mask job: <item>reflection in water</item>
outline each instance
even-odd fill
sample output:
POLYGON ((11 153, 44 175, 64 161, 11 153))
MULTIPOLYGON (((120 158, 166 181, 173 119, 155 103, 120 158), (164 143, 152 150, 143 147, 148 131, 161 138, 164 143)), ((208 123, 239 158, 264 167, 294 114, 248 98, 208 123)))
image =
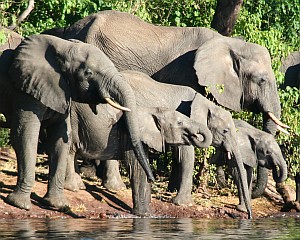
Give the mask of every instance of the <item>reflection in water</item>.
POLYGON ((80 239, 84 240, 101 239, 198 239, 292 239, 296 239, 300 234, 300 219, 296 218, 274 218, 250 220, 218 220, 196 219, 168 219, 135 218, 131 219, 104 219, 96 220, 74 219, 54 219, 50 220, 44 219, 10 220, 0 220, 0 239, 80 239))

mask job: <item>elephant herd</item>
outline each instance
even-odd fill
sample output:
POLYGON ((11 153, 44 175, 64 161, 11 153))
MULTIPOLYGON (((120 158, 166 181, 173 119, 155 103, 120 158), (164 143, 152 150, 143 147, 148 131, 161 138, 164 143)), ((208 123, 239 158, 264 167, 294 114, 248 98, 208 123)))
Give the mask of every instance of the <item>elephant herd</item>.
MULTIPOLYGON (((17 207, 29 210, 31 206, 30 194, 35 180, 35 167, 38 142, 42 141, 49 158, 49 178, 47 192, 43 199, 51 206, 59 208, 68 205, 63 189, 77 190, 85 187, 74 166, 78 157, 102 160, 125 160, 129 170, 134 214, 145 216, 150 215, 151 182, 155 181, 148 158, 149 148, 162 153, 169 144, 174 152, 174 164, 179 165, 172 170, 173 186, 179 191, 173 202, 180 204, 191 204, 192 176, 194 161, 194 147, 203 148, 213 145, 217 150, 211 161, 217 165, 228 164, 238 187, 240 201, 239 208, 248 212, 248 217, 252 219, 251 198, 252 169, 258 167, 272 169, 274 180, 280 183, 286 179, 287 167, 279 147, 273 136, 278 128, 285 133, 288 126, 279 120, 281 112, 275 77, 271 67, 271 58, 266 48, 240 39, 223 36, 212 30, 200 27, 166 27, 149 24, 130 14, 109 10, 90 15, 68 27, 51 29, 39 34, 24 38, 11 32, 8 44, 1 47, 0 66, 1 93, 0 110, 7 120, 0 125, 11 129, 11 142, 17 156, 18 178, 15 190, 6 197, 7 202, 17 207), (263 132, 241 120, 235 120, 226 109, 237 111, 246 110, 263 114, 263 132)), ((114 169, 118 161, 106 161, 108 169, 114 169)), ((107 181, 119 172, 108 171, 107 181)))

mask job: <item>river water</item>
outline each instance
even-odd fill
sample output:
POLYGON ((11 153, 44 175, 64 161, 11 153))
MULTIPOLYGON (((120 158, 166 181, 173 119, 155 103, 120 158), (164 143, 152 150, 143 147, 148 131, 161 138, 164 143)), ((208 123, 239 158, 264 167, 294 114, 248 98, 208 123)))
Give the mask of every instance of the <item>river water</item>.
POLYGON ((141 239, 145 240, 152 239, 183 239, 187 240, 192 239, 253 239, 300 239, 300 217, 286 218, 272 218, 249 220, 222 220, 192 219, 188 218, 184 219, 158 219, 152 218, 114 219, 87 220, 85 219, 51 219, 53 220, 41 219, 13 220, 0 220, 0 239, 80 239, 84 240, 101 239, 141 239))

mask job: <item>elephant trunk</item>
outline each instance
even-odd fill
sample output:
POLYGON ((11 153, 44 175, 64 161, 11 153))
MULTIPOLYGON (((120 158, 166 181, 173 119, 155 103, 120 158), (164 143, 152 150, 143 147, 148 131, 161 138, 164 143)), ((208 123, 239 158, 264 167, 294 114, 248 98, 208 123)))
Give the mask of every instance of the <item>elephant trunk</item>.
POLYGON ((242 193, 241 193, 244 199, 246 209, 247 209, 249 219, 252 219, 252 212, 251 208, 250 195, 248 186, 247 177, 246 171, 244 167, 242 156, 239 150, 236 140, 235 134, 233 132, 233 136, 231 138, 232 141, 228 149, 224 144, 225 149, 233 154, 233 158, 230 159, 230 161, 234 161, 232 160, 235 159, 236 168, 238 176, 238 179, 241 185, 241 189, 242 193))
POLYGON ((212 139, 213 137, 211 132, 207 126, 204 126, 201 130, 200 134, 202 135, 203 139, 203 141, 194 141, 194 145, 200 148, 205 148, 209 147, 212 143, 212 139))
MULTIPOLYGON (((140 136, 139 125, 138 127, 138 122, 135 116, 136 111, 136 102, 134 93, 132 89, 129 84, 125 81, 119 73, 110 74, 114 80, 109 82, 112 84, 109 88, 108 93, 109 97, 113 99, 121 105, 125 110, 124 115, 126 123, 127 128, 133 148, 135 154, 137 159, 141 165, 145 172, 147 176, 149 181, 153 181, 155 180, 148 160, 144 151, 140 136)), ((100 92, 104 90, 103 89, 99 89, 100 92)))
POLYGON ((272 169, 273 178, 276 183, 280 183, 285 181, 287 177, 287 165, 283 157, 280 157, 276 159, 280 159, 278 164, 274 165, 274 167, 272 169), (278 172, 277 165, 279 169, 279 175, 278 172))

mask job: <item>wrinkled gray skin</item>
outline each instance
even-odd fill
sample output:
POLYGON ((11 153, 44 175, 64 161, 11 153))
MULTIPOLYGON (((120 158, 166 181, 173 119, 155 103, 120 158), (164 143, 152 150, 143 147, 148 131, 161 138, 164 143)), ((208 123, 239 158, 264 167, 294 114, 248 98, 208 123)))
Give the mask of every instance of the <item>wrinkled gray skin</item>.
MULTIPOLYGON (((158 81, 190 86, 200 93, 204 93, 207 86, 212 95, 219 104, 235 111, 239 111, 245 108, 255 112, 273 112, 279 119, 281 110, 277 91, 275 77, 272 70, 270 56, 266 48, 256 44, 248 43, 240 39, 225 37, 210 29, 199 27, 192 27, 186 28, 157 26, 147 23, 132 15, 116 11, 103 11, 86 17, 69 27, 54 29, 46 31, 47 34, 52 34, 69 39, 77 39, 94 45, 103 50, 114 63, 119 70, 134 70, 146 73, 158 81), (224 87, 223 91, 219 90, 224 87)), ((274 132, 277 128, 267 117, 263 123, 267 131, 274 132)))
POLYGON ((287 86, 294 87, 300 89, 300 51, 297 51, 290 54, 284 59, 282 60, 282 64, 280 70, 281 72, 285 74, 285 78, 284 82, 280 87, 283 89, 287 87, 287 86))
MULTIPOLYGON (((300 91, 300 51, 290 53, 286 58, 282 59, 282 64, 280 70, 284 75, 284 82, 279 87, 284 90, 287 86, 294 87, 298 88, 300 91)), ((253 190, 252 194, 252 198, 255 198, 262 195, 267 185, 268 180, 268 176, 267 174, 268 170, 259 166, 257 173, 257 181, 253 190)))
MULTIPOLYGON (((54 29, 45 32, 65 38, 75 38, 92 44, 103 50, 114 63, 119 70, 125 70, 129 69, 144 72, 158 81, 190 86, 200 93, 205 94, 205 87, 210 91, 210 97, 224 107, 237 111, 245 109, 255 112, 262 112, 264 120, 264 130, 274 134, 277 126, 267 117, 267 112, 273 112, 278 119, 281 111, 275 79, 271 66, 271 60, 267 49, 259 45, 245 42, 239 39, 226 37, 219 34, 212 30, 200 27, 186 28, 157 26, 146 23, 132 15, 115 11, 103 11, 87 17, 66 28, 54 29)), ((186 197, 177 201, 179 203, 185 203, 186 197)), ((183 164, 191 167, 193 165, 183 164)))
POLYGON ((1 78, 2 87, 8 82, 8 89, 13 90, 11 99, 3 99, 3 106, 11 106, 11 114, 7 113, 4 108, 0 110, 5 115, 11 125, 11 140, 18 159, 18 179, 16 189, 5 199, 11 204, 20 208, 27 209, 31 208, 30 195, 35 179, 35 168, 37 148, 39 133, 41 129, 46 129, 48 138, 50 167, 48 190, 44 198, 46 202, 55 207, 62 207, 68 204, 63 193, 63 186, 65 175, 66 163, 65 159, 68 153, 70 145, 70 123, 69 112, 71 100, 88 103, 92 108, 96 104, 103 102, 105 97, 112 98, 132 111, 124 114, 134 151, 146 172, 149 179, 153 180, 154 178, 140 140, 138 125, 134 116, 136 109, 135 97, 131 88, 119 73, 107 56, 97 48, 85 43, 67 41, 56 37, 45 35, 34 35, 25 39, 15 50, 14 57, 8 69, 3 69, 7 78, 1 78))
MULTIPOLYGON (((258 165, 264 168, 272 170, 274 180, 279 183, 285 181, 287 174, 287 166, 283 156, 280 148, 275 139, 272 135, 258 129, 252 126, 244 121, 234 119, 234 123, 237 129, 237 137, 243 161, 247 174, 247 178, 249 189, 250 195, 251 195, 253 171, 258 165)), ((230 172, 231 172, 238 187, 239 203, 240 204, 236 207, 240 210, 245 211, 245 205, 241 190, 241 187, 236 177, 236 173, 232 169, 232 159, 228 159, 226 154, 220 149, 216 149, 216 153, 210 158, 209 162, 218 166, 228 165, 230 172)))
MULTIPOLYGON (((74 183, 80 179, 79 175, 75 173, 74 164, 74 158, 80 157, 91 158, 102 160, 124 159, 124 153, 132 149, 128 143, 128 136, 122 117, 122 112, 117 110, 106 104, 97 104, 97 110, 98 114, 96 116, 87 104, 72 102, 71 111, 72 143, 71 152, 68 159, 69 161, 66 179, 66 187, 71 190, 78 187, 74 183)), ((193 145, 199 147, 208 147, 212 141, 211 133, 205 124, 201 124, 192 120, 188 117, 174 110, 170 110, 165 108, 156 108, 138 107, 136 117, 139 122, 141 139, 144 144, 146 149, 150 148, 160 152, 164 151, 164 147, 165 143, 173 145, 193 145)), ((149 195, 141 194, 137 199, 136 193, 143 192, 146 186, 141 187, 141 184, 138 182, 140 178, 136 180, 135 176, 142 174, 144 172, 134 170, 130 165, 129 170, 132 185, 133 199, 133 214, 144 216, 150 214, 148 204, 150 200, 150 189, 147 188, 149 195)), ((144 185, 150 186, 145 177, 143 180, 144 185)))
MULTIPOLYGON (((176 110, 188 116, 192 119, 207 125, 212 134, 212 145, 218 147, 223 147, 225 151, 229 152, 236 157, 233 161, 238 172, 239 178, 243 186, 242 188, 243 194, 246 200, 246 204, 249 215, 251 218, 251 209, 246 177, 246 173, 242 163, 239 150, 236 141, 236 132, 232 118, 230 113, 222 108, 217 106, 213 103, 189 87, 166 84, 153 81, 150 77, 140 72, 124 71, 122 74, 132 88, 135 94, 138 107, 139 106, 154 107, 159 106, 163 108, 167 108, 172 110, 176 110)), ((141 176, 131 178, 136 182, 132 183, 144 187, 139 187, 139 192, 133 192, 133 201, 144 198, 145 202, 139 201, 135 201, 140 205, 136 210, 140 213, 146 214, 150 212, 149 206, 150 196, 150 189, 148 184, 141 180, 143 177, 141 172, 141 176)), ((193 146, 186 146, 187 150, 183 153, 188 155, 188 164, 193 164, 194 158, 194 150, 193 146)), ((190 191, 186 193, 181 191, 178 197, 190 197, 191 193, 190 191), (180 196, 180 194, 184 194, 184 196, 180 196)), ((190 178, 186 181, 182 181, 182 183, 192 185, 192 178, 190 178)), ((183 172, 181 176, 191 176, 192 172, 183 172)), ((136 169, 136 165, 131 162, 131 168, 136 169)), ((193 168, 182 168, 185 170, 193 170, 193 168)), ((132 172, 137 173, 137 171, 132 172)))

